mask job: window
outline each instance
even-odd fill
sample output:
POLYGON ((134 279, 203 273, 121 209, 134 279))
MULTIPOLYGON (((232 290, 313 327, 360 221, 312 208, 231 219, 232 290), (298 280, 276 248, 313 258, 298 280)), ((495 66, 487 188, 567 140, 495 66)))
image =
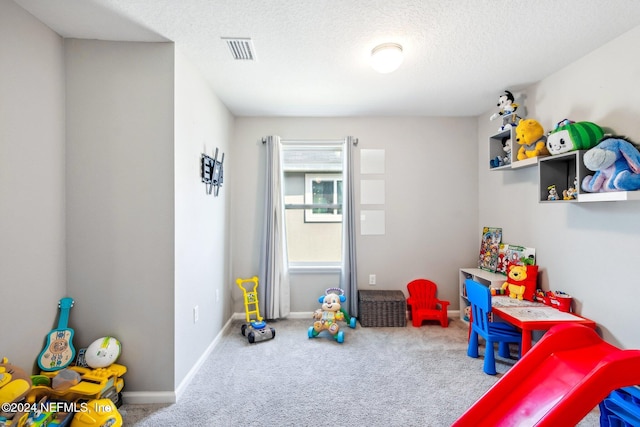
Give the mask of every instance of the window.
POLYGON ((322 205, 341 205, 338 207, 318 207, 305 210, 305 222, 342 222, 342 174, 316 173, 307 173, 305 176, 305 204, 322 205))
POLYGON ((292 270, 323 269, 340 267, 342 258, 342 185, 343 141, 329 143, 305 141, 301 142, 288 141, 283 147, 282 156, 287 247, 289 266, 292 270))

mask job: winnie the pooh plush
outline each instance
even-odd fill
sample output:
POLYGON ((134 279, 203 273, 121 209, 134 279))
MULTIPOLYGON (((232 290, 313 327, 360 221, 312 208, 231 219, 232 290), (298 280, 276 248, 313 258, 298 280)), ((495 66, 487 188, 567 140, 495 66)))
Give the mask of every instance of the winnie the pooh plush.
POLYGON ((533 119, 525 119, 520 121, 515 131, 516 133, 516 143, 520 145, 517 155, 517 160, 526 160, 524 159, 550 154, 546 145, 546 138, 544 129, 540 123, 533 119))
POLYGON ((501 287, 506 291, 511 298, 522 300, 525 299, 530 301, 534 301, 534 296, 537 285, 537 278, 538 266, 534 265, 522 265, 510 264, 508 268, 507 280, 501 287))

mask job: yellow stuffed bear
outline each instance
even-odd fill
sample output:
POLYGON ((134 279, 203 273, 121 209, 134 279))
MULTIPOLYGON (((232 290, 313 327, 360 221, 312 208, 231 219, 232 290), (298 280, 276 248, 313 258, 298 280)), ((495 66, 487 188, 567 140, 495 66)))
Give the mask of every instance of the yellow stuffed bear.
POLYGON ((532 265, 523 265, 509 264, 508 268, 507 281, 503 283, 502 288, 512 298, 521 300, 526 299, 524 300, 534 301, 534 294, 537 287, 537 280, 538 266, 532 265))
POLYGON ((543 128, 540 123, 533 119, 525 119, 520 121, 516 128, 516 141, 520 146, 517 155, 517 160, 526 160, 524 159, 550 154, 546 146, 546 137, 543 128))

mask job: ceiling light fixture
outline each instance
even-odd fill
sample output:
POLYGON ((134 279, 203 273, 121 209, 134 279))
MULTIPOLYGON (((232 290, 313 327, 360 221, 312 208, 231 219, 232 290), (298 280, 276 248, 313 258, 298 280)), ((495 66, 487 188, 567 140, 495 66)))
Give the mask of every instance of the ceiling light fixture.
POLYGON ((384 43, 373 48, 371 54, 371 64, 374 70, 378 71, 380 73, 389 73, 395 71, 401 64, 403 60, 403 50, 401 45, 396 43, 384 43))

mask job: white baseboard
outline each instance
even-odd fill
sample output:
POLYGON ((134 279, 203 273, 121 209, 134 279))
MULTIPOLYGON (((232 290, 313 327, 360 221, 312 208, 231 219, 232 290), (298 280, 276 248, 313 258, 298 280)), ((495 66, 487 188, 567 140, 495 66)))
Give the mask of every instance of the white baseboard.
POLYGON ((185 377, 178 386, 175 391, 157 392, 123 392, 123 402, 130 404, 175 403, 181 398, 184 392, 208 357, 221 340, 222 336, 230 326, 233 316, 226 323, 218 334, 189 371, 185 377))
POLYGON ((144 404, 165 403, 169 404, 176 403, 176 392, 167 391, 165 392, 123 392, 122 395, 124 403, 129 404, 144 404))

